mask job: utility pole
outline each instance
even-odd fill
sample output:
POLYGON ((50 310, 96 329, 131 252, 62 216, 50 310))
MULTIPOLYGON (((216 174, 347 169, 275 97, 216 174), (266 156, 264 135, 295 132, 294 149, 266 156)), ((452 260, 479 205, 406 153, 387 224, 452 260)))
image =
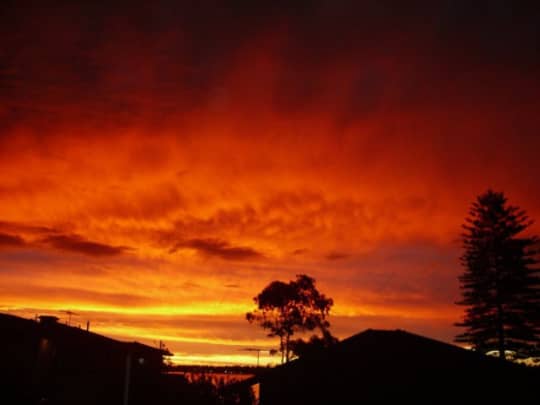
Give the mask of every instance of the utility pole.
POLYGON ((257 348, 243 348, 245 349, 240 349, 240 350, 252 352, 256 352, 257 354, 257 367, 261 366, 260 365, 260 353, 263 352, 268 352, 272 354, 272 350, 257 348))
POLYGON ((124 390, 123 405, 128 405, 129 401, 129 390, 131 374, 131 351, 129 351, 126 356, 126 366, 125 373, 124 390))

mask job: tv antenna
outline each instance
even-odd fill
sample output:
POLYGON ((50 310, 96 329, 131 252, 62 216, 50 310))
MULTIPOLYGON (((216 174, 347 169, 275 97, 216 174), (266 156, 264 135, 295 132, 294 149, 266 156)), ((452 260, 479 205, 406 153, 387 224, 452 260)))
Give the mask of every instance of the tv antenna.
POLYGON ((271 355, 274 355, 276 352, 276 350, 272 349, 267 349, 255 348, 249 347, 251 348, 247 348, 239 349, 239 350, 252 352, 256 352, 257 354, 257 367, 259 367, 260 361, 260 353, 263 352, 267 352, 271 355))
POLYGON ((68 317, 67 325, 70 326, 71 320, 71 316, 74 315, 76 316, 80 314, 74 312, 70 310, 64 310, 60 312, 67 313, 68 317))

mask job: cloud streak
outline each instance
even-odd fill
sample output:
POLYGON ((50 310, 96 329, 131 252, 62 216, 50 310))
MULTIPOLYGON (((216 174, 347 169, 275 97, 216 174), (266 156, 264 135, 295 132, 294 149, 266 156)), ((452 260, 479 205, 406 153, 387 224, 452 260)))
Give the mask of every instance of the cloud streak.
POLYGON ((13 235, 4 233, 0 233, 0 248, 5 247, 22 247, 26 244, 23 238, 17 235, 13 235))
POLYGON ((227 241, 216 239, 193 239, 177 243, 174 247, 169 250, 169 253, 174 253, 181 249, 192 249, 205 256, 212 257, 217 257, 224 260, 237 261, 260 259, 264 257, 261 253, 251 247, 241 246, 233 246, 227 241))
POLYGON ((325 255, 325 259, 331 261, 339 260, 348 258, 350 255, 346 253, 340 252, 331 252, 325 255))
POLYGON ((7 232, 11 232, 27 234, 33 235, 38 234, 36 235, 45 234, 49 234, 58 232, 57 230, 51 227, 14 222, 0 221, 0 230, 3 230, 7 232))
POLYGON ((51 235, 41 240, 44 244, 59 250, 77 253, 89 256, 100 257, 107 257, 120 255, 130 250, 129 247, 109 245, 87 240, 78 235, 51 235))

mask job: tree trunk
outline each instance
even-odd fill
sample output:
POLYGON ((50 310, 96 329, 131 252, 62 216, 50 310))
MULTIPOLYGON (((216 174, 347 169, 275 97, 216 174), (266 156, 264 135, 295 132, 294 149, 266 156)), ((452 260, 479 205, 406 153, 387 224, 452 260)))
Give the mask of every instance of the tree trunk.
POLYGON ((504 332, 503 315, 503 311, 501 303, 497 303, 497 326, 498 344, 499 358, 503 360, 506 360, 505 349, 505 339, 504 332))
POLYGON ((286 358, 286 362, 289 362, 290 354, 289 344, 290 342, 290 335, 288 334, 286 335, 285 348, 286 358))
POLYGON ((285 363, 284 362, 284 357, 285 351, 284 344, 284 340, 282 335, 280 335, 280 344, 281 360, 281 364, 285 363))
POLYGON ((506 360, 505 351, 504 324, 503 309, 501 301, 501 267, 498 262, 496 253, 498 249, 493 240, 492 243, 492 252, 489 259, 492 267, 495 273, 495 299, 497 314, 496 325, 498 344, 499 358, 502 360, 506 360))
POLYGON ((286 335, 285 338, 285 363, 288 363, 289 361, 289 335, 286 335))

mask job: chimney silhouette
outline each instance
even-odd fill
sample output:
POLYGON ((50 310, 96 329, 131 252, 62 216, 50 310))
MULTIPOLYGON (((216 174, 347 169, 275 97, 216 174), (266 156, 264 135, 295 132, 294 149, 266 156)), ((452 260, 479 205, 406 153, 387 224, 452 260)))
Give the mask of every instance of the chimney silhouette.
POLYGON ((38 317, 40 324, 42 324, 46 326, 50 325, 57 324, 59 320, 59 318, 55 316, 46 315, 42 315, 38 317))

